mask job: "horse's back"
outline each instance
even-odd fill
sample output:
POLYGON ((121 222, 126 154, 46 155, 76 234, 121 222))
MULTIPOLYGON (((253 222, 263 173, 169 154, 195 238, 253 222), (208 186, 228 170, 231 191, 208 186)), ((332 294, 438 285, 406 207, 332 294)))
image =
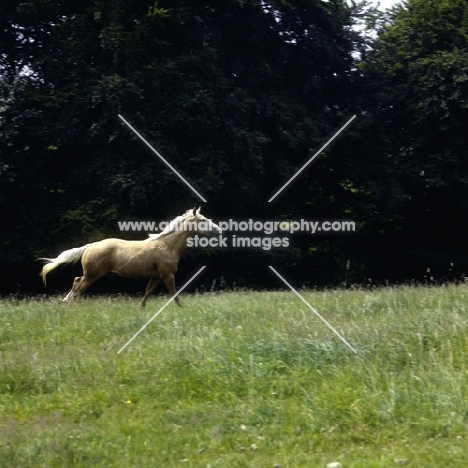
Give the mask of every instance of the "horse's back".
POLYGON ((146 247, 147 243, 144 241, 127 240, 116 238, 108 238, 103 240, 95 242, 89 245, 91 250, 101 250, 103 251, 111 249, 129 249, 127 248, 136 249, 140 249, 146 247))

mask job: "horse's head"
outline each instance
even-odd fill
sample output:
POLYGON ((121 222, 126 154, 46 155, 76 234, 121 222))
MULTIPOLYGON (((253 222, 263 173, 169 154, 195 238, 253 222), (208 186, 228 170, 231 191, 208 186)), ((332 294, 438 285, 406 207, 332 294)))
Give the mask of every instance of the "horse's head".
POLYGON ((189 215, 183 220, 183 228, 196 234, 203 235, 220 235, 222 231, 213 221, 205 217, 200 213, 201 209, 196 207, 186 213, 189 215))

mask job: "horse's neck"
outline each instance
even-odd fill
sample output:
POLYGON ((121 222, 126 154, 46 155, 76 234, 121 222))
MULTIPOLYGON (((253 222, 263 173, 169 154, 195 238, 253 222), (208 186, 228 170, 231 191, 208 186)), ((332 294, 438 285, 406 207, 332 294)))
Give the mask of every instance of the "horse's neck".
POLYGON ((178 230, 180 231, 175 231, 165 235, 165 236, 159 238, 158 240, 166 245, 173 253, 177 257, 178 261, 183 254, 187 246, 187 240, 191 232, 186 231, 182 231, 178 230))

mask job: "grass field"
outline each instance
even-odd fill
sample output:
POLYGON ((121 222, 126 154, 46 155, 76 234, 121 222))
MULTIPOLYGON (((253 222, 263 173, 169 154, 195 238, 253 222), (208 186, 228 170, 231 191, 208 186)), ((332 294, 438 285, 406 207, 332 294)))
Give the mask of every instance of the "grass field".
POLYGON ((449 285, 438 287, 403 287, 368 290, 303 291, 304 297, 358 350, 355 355, 291 292, 231 292, 201 295, 182 295, 183 309, 171 304, 120 354, 116 353, 164 303, 168 297, 154 297, 143 312, 138 307, 139 298, 115 297, 85 297, 67 308, 56 298, 0 302, 0 467, 192 467, 209 468, 263 467, 324 467, 335 461, 346 467, 467 467, 468 456, 468 285, 449 285))

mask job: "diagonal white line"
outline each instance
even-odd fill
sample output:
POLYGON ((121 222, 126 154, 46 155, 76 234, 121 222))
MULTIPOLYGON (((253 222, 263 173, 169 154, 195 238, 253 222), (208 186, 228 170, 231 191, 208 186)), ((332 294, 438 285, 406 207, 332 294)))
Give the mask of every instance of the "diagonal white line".
POLYGON ((156 313, 151 319, 147 321, 143 327, 141 327, 139 331, 119 350, 117 354, 120 354, 138 335, 157 317, 175 298, 192 282, 194 278, 200 274, 202 270, 206 268, 206 266, 202 266, 198 272, 190 278, 184 286, 177 291, 177 293, 168 300, 156 313))
POLYGON ((312 157, 312 158, 307 161, 290 179, 267 201, 272 202, 295 178, 323 151, 350 123, 357 117, 354 115, 341 129, 337 131, 333 137, 329 139, 327 143, 320 148, 312 157))
POLYGON ((317 316, 336 334, 354 353, 358 353, 357 352, 333 326, 328 322, 302 297, 272 266, 269 266, 270 269, 289 287, 317 316))
POLYGON ((120 114, 118 116, 137 136, 157 155, 176 175, 196 194, 203 202, 207 202, 207 200, 201 196, 199 192, 175 169, 155 148, 153 148, 149 142, 120 114))

